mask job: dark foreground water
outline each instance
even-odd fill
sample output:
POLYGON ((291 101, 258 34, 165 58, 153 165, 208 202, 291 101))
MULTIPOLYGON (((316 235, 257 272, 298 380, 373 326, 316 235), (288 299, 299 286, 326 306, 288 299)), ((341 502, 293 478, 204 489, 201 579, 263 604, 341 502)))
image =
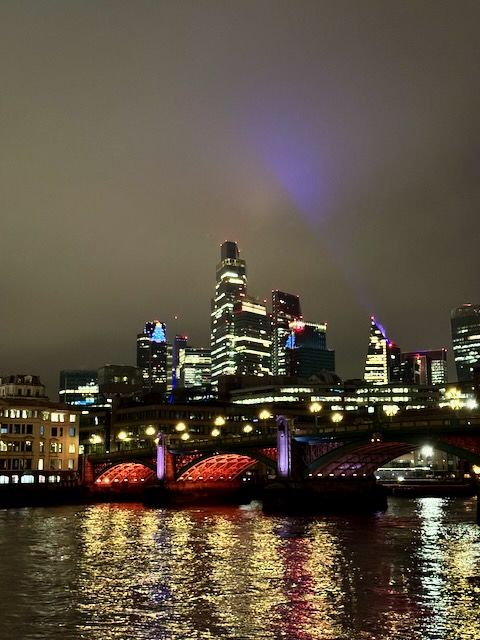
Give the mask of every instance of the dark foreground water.
POLYGON ((247 508, 203 508, 175 511, 147 509, 139 505, 105 505, 0 511, 0 637, 13 640, 42 639, 135 640, 190 639, 292 639, 478 640, 480 636, 480 529, 475 523, 475 499, 396 499, 391 499, 388 513, 371 516, 297 518, 264 516, 255 504, 247 508))

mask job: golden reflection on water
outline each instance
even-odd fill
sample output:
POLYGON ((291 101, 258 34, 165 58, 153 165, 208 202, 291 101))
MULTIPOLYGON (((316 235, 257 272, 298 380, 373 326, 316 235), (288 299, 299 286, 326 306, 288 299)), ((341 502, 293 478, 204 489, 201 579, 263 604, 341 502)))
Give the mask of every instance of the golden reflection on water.
POLYGON ((432 499, 392 501, 388 513, 369 516, 302 518, 266 517, 256 505, 243 508, 203 508, 174 511, 147 509, 139 505, 112 505, 0 512, 0 551, 4 575, 16 576, 17 594, 12 600, 8 580, 0 581, 1 638, 29 640, 460 640, 476 640, 480 635, 480 528, 474 524, 474 501, 432 499))
POLYGON ((133 624, 137 638, 251 638, 257 640, 348 640, 369 640, 458 638, 472 640, 480 619, 472 598, 478 596, 479 584, 469 584, 468 577, 479 572, 479 556, 472 554, 472 544, 478 543, 478 533, 468 525, 444 525, 445 502, 434 498, 416 502, 416 510, 407 521, 387 515, 356 520, 268 518, 255 509, 196 509, 177 511, 147 510, 137 506, 97 506, 86 509, 81 522, 83 550, 80 560, 80 584, 87 597, 79 609, 87 620, 83 628, 88 639, 116 640, 124 637, 124 627, 133 624), (458 584, 459 595, 453 600, 446 585, 458 584), (461 635, 454 635, 459 620, 463 620, 461 635))
POLYGON ((418 552, 422 568, 422 582, 425 592, 425 598, 436 605, 431 607, 429 626, 435 628, 439 638, 462 638, 462 640, 477 640, 480 636, 480 624, 478 610, 480 599, 480 568, 479 564, 480 550, 480 537, 479 528, 460 523, 445 522, 448 511, 448 499, 438 498, 420 501, 419 507, 422 525, 422 544, 418 552))

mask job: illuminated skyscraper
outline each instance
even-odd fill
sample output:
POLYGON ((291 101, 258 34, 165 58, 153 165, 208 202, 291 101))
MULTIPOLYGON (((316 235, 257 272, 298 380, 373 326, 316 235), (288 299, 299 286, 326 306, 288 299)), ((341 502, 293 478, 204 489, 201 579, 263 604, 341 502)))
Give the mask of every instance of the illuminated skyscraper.
POLYGON ((335 372, 335 350, 327 349, 326 336, 327 327, 326 323, 313 323, 300 320, 293 320, 289 326, 290 331, 286 341, 285 354, 285 365, 287 375, 303 378, 308 378, 314 375, 318 375, 325 371, 335 372))
POLYGON ((402 378, 401 361, 401 355, 400 348, 386 337, 386 333, 382 326, 378 323, 373 315, 371 321, 369 340, 364 377, 365 381, 372 384, 387 384, 390 382, 400 382, 402 378))
POLYGON ((233 347, 234 351, 235 373, 242 375, 253 375, 260 376, 271 375, 271 328, 270 319, 267 314, 266 305, 252 297, 244 296, 235 302, 233 312, 234 319, 233 323, 234 331, 233 347))
POLYGON ((428 385, 445 384, 447 381, 447 350, 443 347, 442 349, 402 353, 402 380, 405 384, 412 385, 428 385))
POLYGON ((209 349, 190 347, 187 346, 182 352, 180 357, 181 385, 187 388, 205 386, 211 384, 211 350, 209 349))
POLYGON ((157 320, 149 322, 146 321, 143 333, 137 335, 137 367, 141 369, 142 375, 142 386, 144 391, 152 391, 165 392, 171 388, 172 368, 173 364, 172 359, 172 348, 167 343, 166 324, 157 320))
POLYGON ((174 389, 180 384, 181 378, 181 365, 186 347, 187 349, 188 336, 176 335, 175 338, 172 351, 172 388, 174 389))
POLYGON ((295 321, 302 319, 300 300, 298 296, 277 290, 273 290, 272 295, 272 370, 274 375, 287 375, 289 374, 286 356, 286 343, 290 333, 290 324, 295 321))
POLYGON ((231 375, 236 374, 234 322, 234 306, 246 293, 247 278, 245 261, 241 259, 236 242, 226 241, 221 246, 221 260, 216 269, 216 282, 215 295, 212 300, 211 311, 211 333, 212 383, 216 384, 220 375, 231 375))
POLYGON ((464 304, 452 311, 451 318, 452 343, 457 373, 458 381, 470 381, 473 377, 473 368, 480 365, 480 305, 476 304, 464 304))
POLYGON ((59 401, 67 404, 74 405, 78 405, 83 407, 94 406, 100 402, 99 395, 98 378, 96 370, 60 370, 59 391, 59 401))

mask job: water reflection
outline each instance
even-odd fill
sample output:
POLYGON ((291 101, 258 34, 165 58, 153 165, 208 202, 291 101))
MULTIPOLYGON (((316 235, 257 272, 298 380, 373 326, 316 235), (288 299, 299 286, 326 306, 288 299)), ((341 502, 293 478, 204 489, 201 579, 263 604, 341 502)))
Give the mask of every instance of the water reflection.
POLYGON ((392 500, 388 513, 368 517, 288 518, 264 516, 258 507, 168 511, 143 508, 139 505, 101 505, 52 509, 25 509, 0 512, 0 546, 2 579, 0 587, 1 638, 64 640, 184 639, 321 640, 433 640, 442 639, 474 640, 480 626, 480 532, 473 519, 474 501, 430 498, 421 500, 392 500))

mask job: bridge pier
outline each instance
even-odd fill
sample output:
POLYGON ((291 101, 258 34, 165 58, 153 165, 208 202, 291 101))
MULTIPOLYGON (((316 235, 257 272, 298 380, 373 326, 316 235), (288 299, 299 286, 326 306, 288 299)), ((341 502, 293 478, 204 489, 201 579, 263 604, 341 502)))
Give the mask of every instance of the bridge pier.
POLYGON ((277 431, 277 474, 279 478, 287 479, 291 478, 292 464, 292 460, 291 449, 292 445, 289 420, 284 416, 280 415, 276 417, 277 431))
POLYGON ((175 468, 174 457, 168 450, 167 440, 165 434, 159 432, 158 437, 156 465, 156 476, 158 481, 162 482, 173 481, 175 478, 175 468))

